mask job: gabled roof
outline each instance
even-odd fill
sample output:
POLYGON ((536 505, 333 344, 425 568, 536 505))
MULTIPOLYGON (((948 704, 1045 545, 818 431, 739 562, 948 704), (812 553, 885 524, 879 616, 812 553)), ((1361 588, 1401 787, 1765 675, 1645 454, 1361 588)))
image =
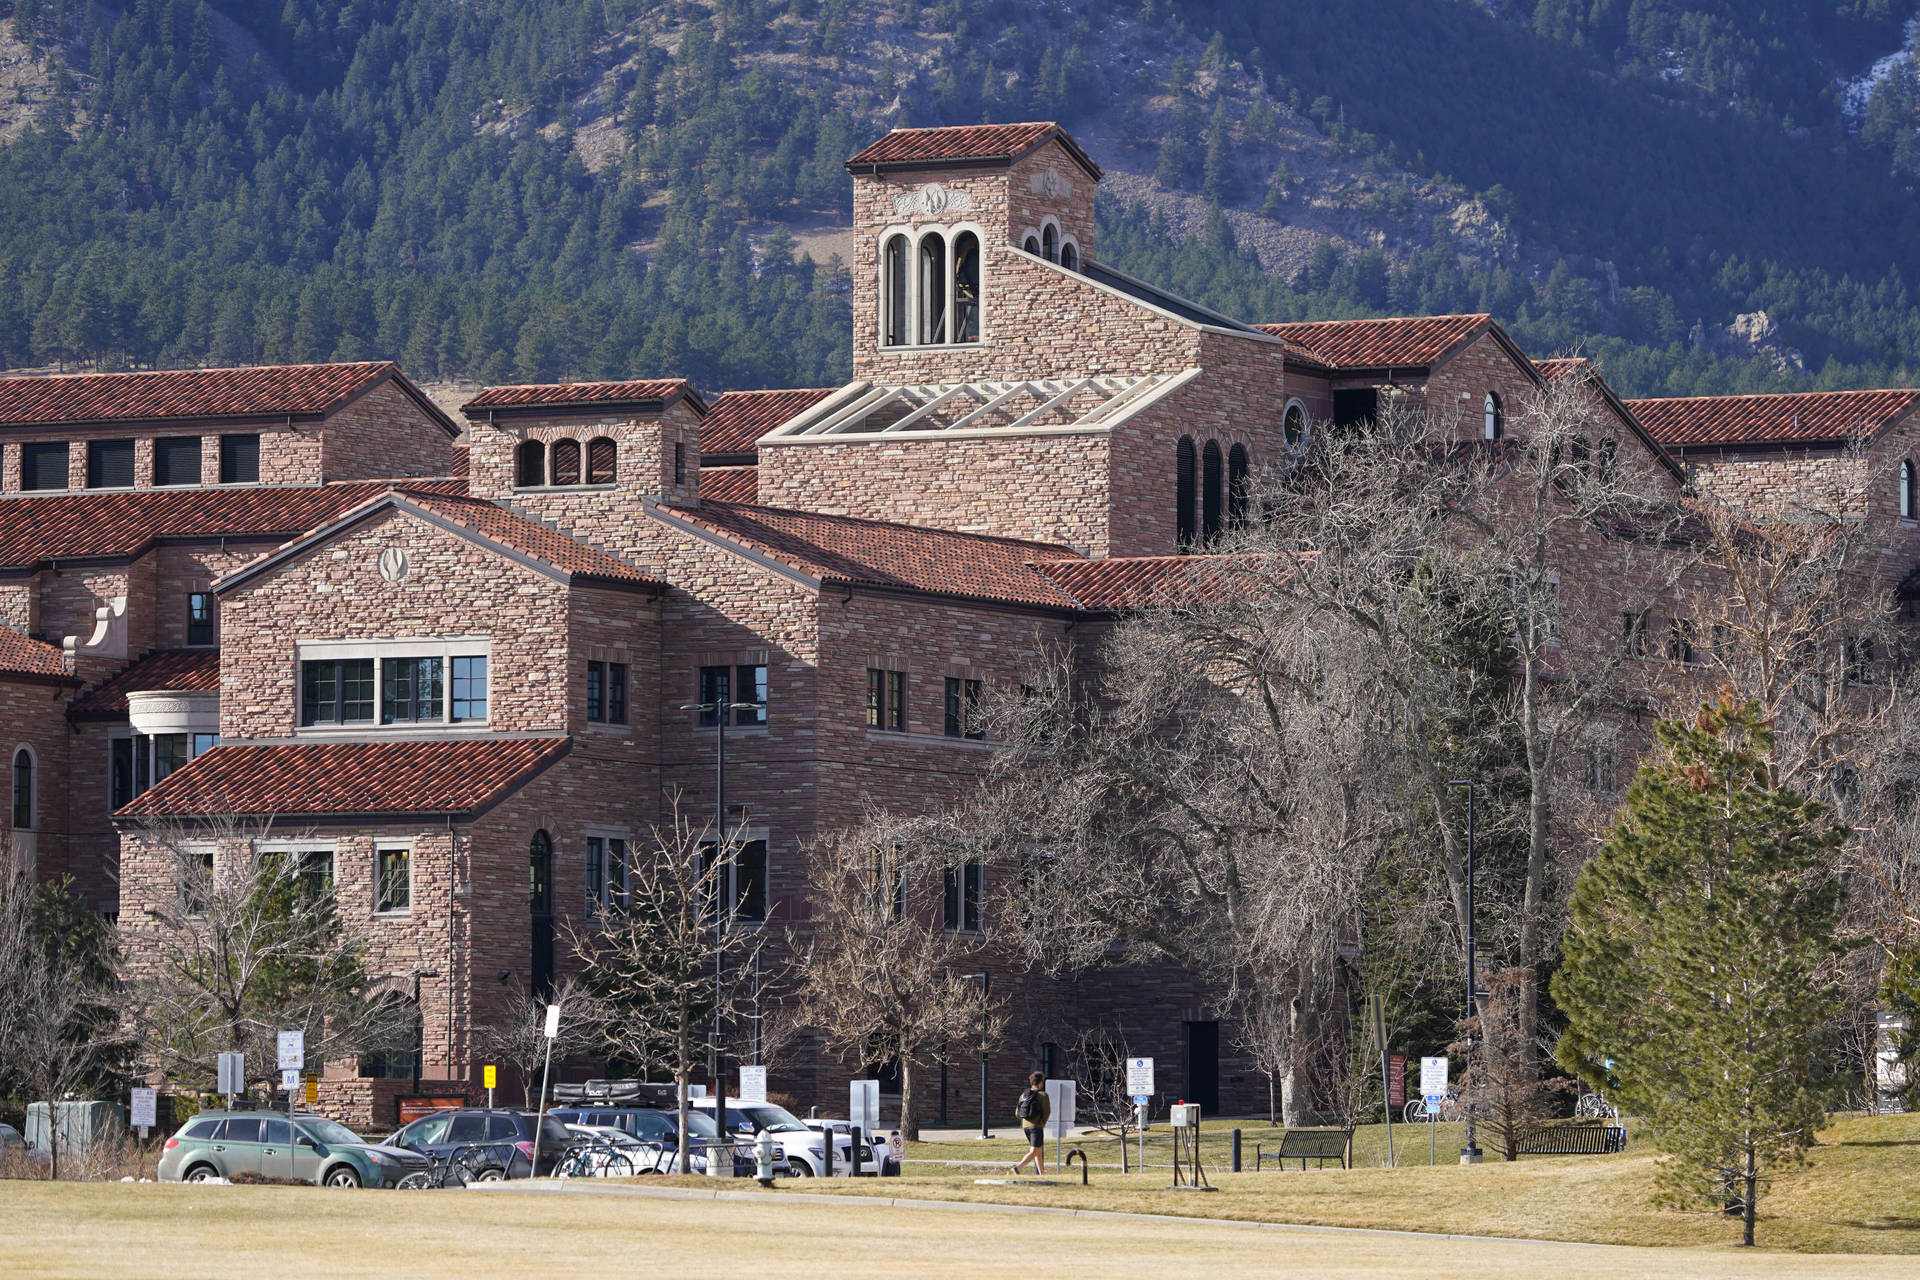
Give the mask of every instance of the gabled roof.
POLYGON ((1679 482, 1685 484, 1685 471, 1612 388, 1591 360, 1581 355, 1535 360, 1531 363, 1544 384, 1557 384, 1569 378, 1581 379, 1629 429, 1655 459, 1679 482))
POLYGON ((1150 557, 1118 557, 1080 561, 1054 560, 1034 563, 1033 568, 1068 594, 1083 608, 1092 611, 1138 609, 1153 606, 1171 606, 1217 599, 1231 590, 1229 573, 1236 563, 1244 564, 1247 558, 1218 555, 1175 555, 1150 557))
POLYGON ((395 486, 216 581, 214 590, 221 593, 267 572, 387 510, 398 510, 458 534, 569 584, 658 593, 666 584, 639 568, 533 520, 488 501, 395 486))
POLYGON ((207 751, 120 810, 115 817, 137 819, 235 816, 321 819, 368 815, 473 816, 491 807, 567 753, 570 739, 551 737, 264 745, 221 745, 207 751))
POLYGON ((1572 375, 1590 373, 1598 375, 1589 358, 1576 356, 1574 357, 1558 357, 1532 360, 1533 365, 1545 382, 1553 383, 1572 375))
POLYGON ((699 473, 699 492, 703 501, 715 501, 750 504, 757 502, 757 466, 708 467, 703 464, 699 473))
POLYGON ((1201 375, 1199 368, 1134 376, 1074 376, 1040 379, 942 384, 881 384, 859 381, 840 389, 760 437, 769 443, 830 443, 842 437, 953 438, 1000 434, 1109 431, 1201 375))
POLYGON ((39 681, 48 680, 64 681, 73 680, 65 665, 64 654, 60 648, 32 638, 10 627, 0 626, 0 677, 24 677, 39 681))
POLYGON ((71 713, 75 718, 116 718, 128 712, 128 694, 132 692, 173 690, 216 691, 220 688, 220 656, 217 648, 166 649, 149 652, 116 675, 82 695, 72 706, 71 713))
POLYGON ((1431 367, 1490 327, 1497 329, 1490 314, 1477 314, 1264 324, 1257 328, 1303 348, 1333 369, 1431 367))
POLYGON ((1920 406, 1920 389, 1878 390, 1645 399, 1626 402, 1634 414, 1663 445, 1674 448, 1732 445, 1751 446, 1836 446, 1858 436, 1873 438, 1920 406))
POLYGON ((40 427, 88 423, 156 423, 201 420, 320 418, 391 379, 451 434, 459 433, 454 424, 389 361, 177 370, 146 372, 0 378, 0 427, 40 427))
POLYGON ((700 446, 702 456, 752 454, 761 435, 837 392, 839 388, 731 391, 722 393, 713 403, 701 425, 700 446))
POLYGON ((1080 553, 1059 545, 778 508, 704 501, 699 508, 651 507, 656 516, 762 556, 821 583, 893 588, 975 599, 1062 608, 1074 608, 1077 601, 1034 569, 1035 562, 1080 561, 1080 553))
POLYGON ((1020 123, 927 128, 895 129, 846 161, 848 171, 876 173, 898 168, 964 167, 1017 161, 1051 140, 1058 140, 1074 160, 1097 182, 1103 171, 1059 124, 1051 122, 1020 123))
MULTIPOLYGON (((151 489, 102 493, 81 492, 0 498, 0 569, 36 568, 56 561, 137 556, 162 539, 288 538, 320 525, 392 487, 391 481, 357 481, 305 486, 266 486, 151 489)), ((410 491, 465 494, 464 480, 405 480, 410 491)))
POLYGON ((480 412, 552 412, 573 409, 586 411, 622 407, 661 409, 685 396, 699 415, 705 412, 707 406, 686 379, 643 380, 510 385, 489 387, 461 406, 461 411, 471 417, 480 412))

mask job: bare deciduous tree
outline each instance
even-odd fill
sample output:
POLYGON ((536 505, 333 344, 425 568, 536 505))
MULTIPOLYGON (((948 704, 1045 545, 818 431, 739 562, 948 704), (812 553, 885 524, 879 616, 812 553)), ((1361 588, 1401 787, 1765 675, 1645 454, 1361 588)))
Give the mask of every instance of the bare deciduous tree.
POLYGON ((494 1018, 476 1029, 476 1049, 487 1062, 504 1062, 517 1073, 522 1085, 523 1105, 534 1104, 535 1083, 548 1056, 548 1041, 544 1031, 548 1007, 558 1004, 562 1010, 559 1031, 552 1044, 552 1056, 559 1061, 603 1047, 603 1011, 579 980, 571 977, 561 980, 548 995, 515 988, 505 999, 494 1018))

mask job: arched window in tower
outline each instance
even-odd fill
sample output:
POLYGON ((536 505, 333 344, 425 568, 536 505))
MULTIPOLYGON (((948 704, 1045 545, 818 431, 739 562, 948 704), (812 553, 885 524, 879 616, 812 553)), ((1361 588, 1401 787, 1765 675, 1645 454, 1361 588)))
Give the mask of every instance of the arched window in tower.
POLYGON ((1079 261, 1076 246, 1070 243, 1064 243, 1060 251, 1060 264, 1068 270, 1078 270, 1079 261))
POLYGON ((551 484, 557 486, 577 485, 581 478, 581 454, 579 442, 571 439, 562 439, 553 443, 551 455, 551 484))
POLYGON ((1209 440, 1202 451, 1202 540, 1210 543, 1218 537, 1222 529, 1223 511, 1223 493, 1222 452, 1217 441, 1209 440))
POLYGON ((1917 502, 1915 468, 1911 460, 1902 461, 1900 468, 1900 492, 1899 496, 1900 518, 1904 520, 1916 520, 1916 511, 1920 506, 1917 502))
POLYGON ((1190 437, 1181 437, 1176 448, 1176 507, 1177 547, 1182 553, 1190 550, 1197 540, 1197 472, 1195 444, 1190 437))
POLYGON ((538 487, 545 484, 546 445, 539 440, 525 440, 517 447, 516 482, 519 487, 538 487))
POLYGON ((1042 254, 1049 262, 1058 261, 1058 230, 1050 223, 1042 228, 1042 241, 1041 246, 1042 254))
POLYGON ((1305 406, 1295 400, 1286 407, 1283 417, 1283 430, 1286 443, 1290 449, 1298 449, 1304 445, 1308 432, 1308 419, 1305 406))
POLYGON ((895 234, 886 241, 882 258, 883 343, 889 347, 909 344, 910 316, 908 298, 909 270, 909 250, 907 236, 895 234))
POLYGON ((599 437, 592 440, 587 447, 587 481, 591 484, 613 484, 617 478, 617 442, 611 437, 599 437))
POLYGON ((1504 427, 1501 403, 1497 394, 1490 390, 1485 395, 1483 403, 1483 439, 1490 441, 1498 440, 1501 436, 1504 427))
POLYGON ((36 801, 34 790, 34 761, 31 752, 23 747, 17 751, 13 761, 12 827, 17 830, 30 830, 34 828, 36 801))
POLYGON ((1040 241, 1037 236, 1030 234, 1025 237, 1022 247, 1029 254, 1039 255, 1041 251, 1040 241))
POLYGON ((1249 456, 1245 446, 1241 444, 1234 444, 1228 452, 1227 465, 1227 521, 1230 529, 1241 529, 1247 525, 1249 470, 1249 456))
POLYGON ((919 331, 915 340, 923 344, 940 344, 948 341, 947 318, 947 245, 940 234, 927 234, 919 242, 919 271, 917 281, 919 300, 919 331))
POLYGON ((981 257, 978 237, 973 232, 961 232, 955 237, 953 245, 953 308, 954 326, 953 341, 957 343, 978 342, 980 330, 980 277, 981 257))

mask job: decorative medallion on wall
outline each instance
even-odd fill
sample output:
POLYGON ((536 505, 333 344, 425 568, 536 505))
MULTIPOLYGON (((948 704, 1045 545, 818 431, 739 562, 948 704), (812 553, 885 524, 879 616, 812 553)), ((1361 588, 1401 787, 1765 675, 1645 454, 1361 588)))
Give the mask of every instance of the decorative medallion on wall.
POLYGON ((1029 186, 1033 193, 1055 201, 1065 200, 1073 195, 1074 187, 1071 181, 1064 177, 1055 169, 1050 168, 1037 171, 1030 175, 1029 186))
POLYGON ((971 211, 971 194, 965 191, 951 190, 939 184, 929 182, 912 192, 898 195, 893 199, 896 216, 914 216, 939 217, 949 214, 963 214, 971 211))
POLYGON ((389 547, 381 552, 377 561, 377 569, 384 580, 391 582, 397 582, 405 578, 410 570, 409 558, 405 550, 395 547, 389 547))

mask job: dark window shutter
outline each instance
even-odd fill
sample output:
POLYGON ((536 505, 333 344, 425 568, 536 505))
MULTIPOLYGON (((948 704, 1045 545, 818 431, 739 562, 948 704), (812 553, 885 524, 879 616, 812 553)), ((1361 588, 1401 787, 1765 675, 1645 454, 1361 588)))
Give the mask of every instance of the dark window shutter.
POLYGON ((164 437, 154 440, 153 483, 157 486, 199 484, 202 477, 201 465, 202 445, 200 437, 164 437))
POLYGON ((225 435, 220 437, 220 481, 224 484, 258 483, 259 477, 260 440, 257 434, 225 435))
POLYGON ((87 483, 89 488, 131 488, 134 482, 134 442, 130 440, 95 440, 88 443, 88 476, 87 483))
POLYGON ((68 445, 64 442, 32 442, 21 445, 21 481, 23 490, 62 490, 68 488, 68 445))

